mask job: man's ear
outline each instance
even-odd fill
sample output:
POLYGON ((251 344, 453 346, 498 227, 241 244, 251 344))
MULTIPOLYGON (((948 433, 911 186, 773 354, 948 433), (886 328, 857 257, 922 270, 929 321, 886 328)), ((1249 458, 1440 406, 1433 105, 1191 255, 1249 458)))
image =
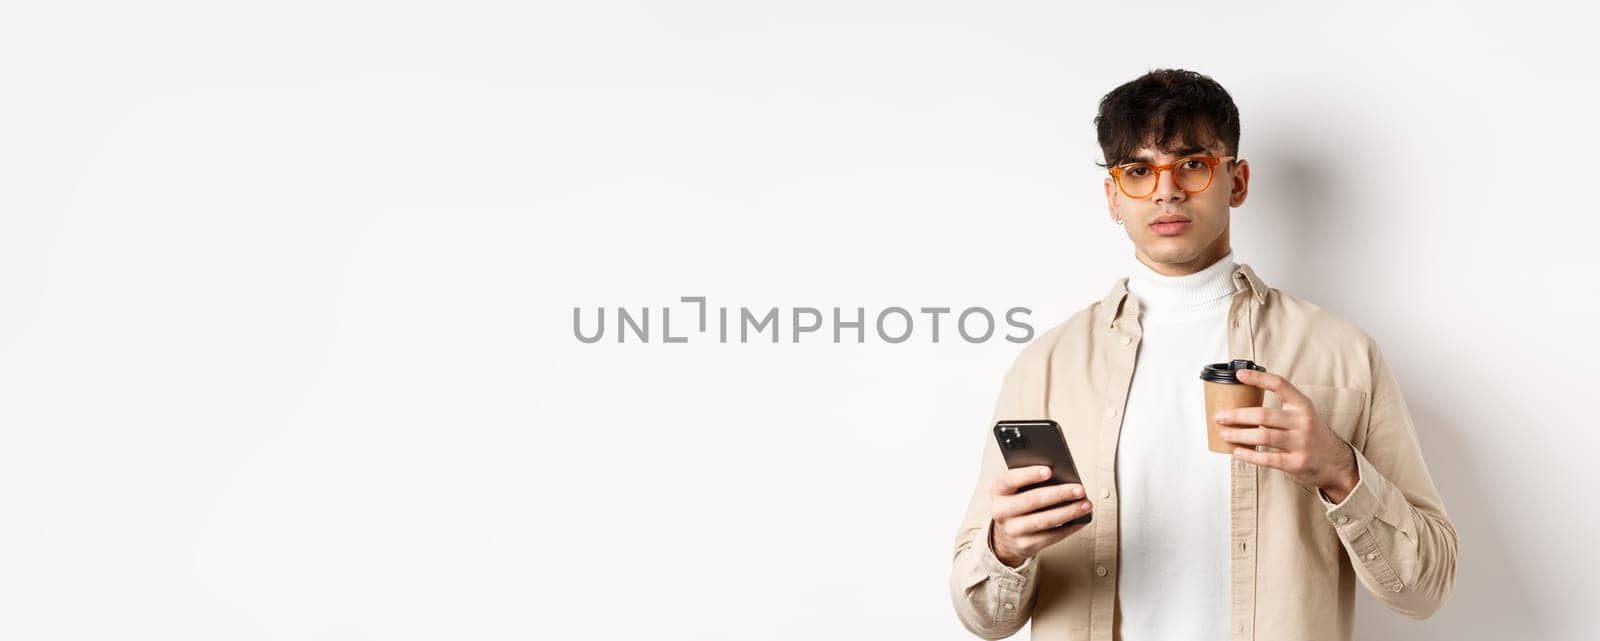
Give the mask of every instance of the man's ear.
POLYGON ((1118 192, 1112 179, 1108 178, 1104 181, 1104 186, 1107 202, 1109 214, 1114 224, 1117 220, 1118 192))
POLYGON ((1244 160, 1236 160, 1232 173, 1233 177, 1232 188, 1229 196, 1231 207, 1239 207, 1245 202, 1248 192, 1248 184, 1250 173, 1248 162, 1244 160))

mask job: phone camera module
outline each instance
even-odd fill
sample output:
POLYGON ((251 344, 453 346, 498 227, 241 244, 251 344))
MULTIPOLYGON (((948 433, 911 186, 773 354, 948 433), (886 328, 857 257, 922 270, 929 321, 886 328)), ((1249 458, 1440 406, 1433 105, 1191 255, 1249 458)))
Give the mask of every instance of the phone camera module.
POLYGON ((1009 450, 1026 449, 1026 441, 1019 430, 1015 428, 1002 428, 1000 436, 1000 440, 1002 447, 1009 450))

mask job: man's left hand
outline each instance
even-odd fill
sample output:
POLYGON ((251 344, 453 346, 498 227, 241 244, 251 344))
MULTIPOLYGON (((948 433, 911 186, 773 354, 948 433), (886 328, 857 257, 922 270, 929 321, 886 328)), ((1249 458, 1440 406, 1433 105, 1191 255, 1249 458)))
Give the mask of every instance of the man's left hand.
POLYGON ((1282 409, 1259 407, 1238 408, 1219 412, 1215 418, 1219 425, 1253 426, 1244 428, 1224 428, 1221 435, 1227 442, 1251 447, 1234 448, 1235 459, 1280 470, 1301 484, 1322 490, 1332 503, 1341 503, 1360 479, 1353 451, 1320 417, 1310 399, 1281 376, 1253 370, 1241 370, 1236 373, 1240 382, 1272 392, 1282 400, 1282 409), (1266 452, 1253 449, 1256 444, 1276 448, 1277 452, 1266 452))

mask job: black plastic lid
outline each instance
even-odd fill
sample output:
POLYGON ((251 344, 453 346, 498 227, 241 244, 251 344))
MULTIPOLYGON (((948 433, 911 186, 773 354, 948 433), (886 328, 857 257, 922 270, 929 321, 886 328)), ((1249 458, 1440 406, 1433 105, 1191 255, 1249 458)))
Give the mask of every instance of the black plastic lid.
POLYGON ((1203 369, 1200 378, 1206 381, 1225 384, 1240 384, 1236 376, 1237 370, 1249 369, 1259 371, 1266 371, 1266 368, 1251 361, 1242 359, 1224 363, 1207 364, 1203 369))

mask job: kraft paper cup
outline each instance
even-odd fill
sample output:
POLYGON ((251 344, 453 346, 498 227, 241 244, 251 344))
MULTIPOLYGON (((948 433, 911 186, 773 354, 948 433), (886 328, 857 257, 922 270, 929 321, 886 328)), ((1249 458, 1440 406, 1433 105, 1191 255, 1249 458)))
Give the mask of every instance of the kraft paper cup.
POLYGON ((1237 381, 1236 372, 1245 369, 1267 371, 1264 367, 1247 360, 1234 360, 1227 363, 1208 364, 1203 369, 1200 377, 1204 385, 1208 447, 1210 451, 1218 453, 1231 453, 1237 446, 1222 439, 1219 435, 1224 428, 1215 422, 1214 417, 1217 412, 1230 409, 1261 406, 1264 396, 1264 390, 1237 381))

